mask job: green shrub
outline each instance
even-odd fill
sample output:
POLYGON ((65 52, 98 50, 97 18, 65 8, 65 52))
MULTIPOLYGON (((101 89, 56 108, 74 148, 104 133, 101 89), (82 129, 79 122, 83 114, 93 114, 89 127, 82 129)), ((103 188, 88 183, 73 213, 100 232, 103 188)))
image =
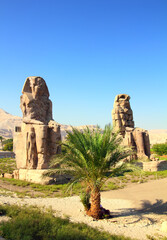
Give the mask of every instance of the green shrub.
POLYGON ((16 160, 11 158, 0 158, 0 174, 5 173, 12 173, 14 169, 15 170, 16 168, 16 160))
POLYGON ((162 143, 164 144, 154 144, 152 148, 152 151, 157 154, 161 156, 163 155, 167 155, 167 143, 162 143))
POLYGON ((6 139, 2 141, 3 145, 14 141, 13 140, 12 138, 10 139, 6 139))
POLYGON ((13 151, 13 139, 6 139, 8 140, 4 140, 3 143, 3 151, 13 151))

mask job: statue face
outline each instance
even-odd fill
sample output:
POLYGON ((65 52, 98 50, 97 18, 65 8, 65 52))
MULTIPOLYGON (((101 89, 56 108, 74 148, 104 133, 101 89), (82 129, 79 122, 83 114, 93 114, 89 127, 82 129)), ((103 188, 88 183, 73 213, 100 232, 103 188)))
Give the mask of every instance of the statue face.
POLYGON ((30 82, 30 86, 32 90, 33 93, 35 90, 36 83, 36 79, 34 78, 32 78, 30 82))
POLYGON ((37 97, 41 96, 45 95, 43 96, 49 97, 49 94, 47 86, 43 78, 39 77, 28 77, 25 82, 23 88, 22 92, 23 94, 26 93, 30 93, 34 95, 34 97, 38 96, 37 97))
POLYGON ((47 86, 44 80, 40 77, 28 77, 23 87, 21 99, 20 106, 22 110, 23 114, 23 118, 30 119, 32 119, 40 121, 44 123, 50 121, 52 118, 52 105, 50 100, 49 99, 49 94, 47 86))
POLYGON ((118 101, 120 105, 121 106, 125 108, 130 108, 130 101, 129 103, 130 98, 129 95, 125 94, 122 94, 118 95, 118 101))

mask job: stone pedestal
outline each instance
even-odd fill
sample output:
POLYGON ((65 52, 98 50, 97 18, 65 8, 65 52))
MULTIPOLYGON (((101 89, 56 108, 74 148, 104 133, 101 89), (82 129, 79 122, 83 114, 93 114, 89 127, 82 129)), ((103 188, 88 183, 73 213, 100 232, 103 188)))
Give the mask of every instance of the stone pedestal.
POLYGON ((33 169, 18 169, 20 170, 15 170, 14 173, 14 178, 17 179, 26 181, 34 183, 37 183, 45 185, 49 184, 54 182, 54 178, 48 177, 43 178, 43 173, 46 172, 47 169, 39 169, 41 170, 33 169))
POLYGON ((146 171, 152 171, 150 172, 160 171, 167 170, 167 161, 163 161, 163 160, 161 161, 157 161, 143 162, 143 170, 146 171))
POLYGON ((43 177, 43 173, 47 171, 47 169, 39 169, 41 170, 35 169, 17 169, 19 170, 14 170, 12 177, 14 177, 14 179, 17 179, 26 181, 34 183, 36 183, 44 185, 55 183, 57 184, 61 184, 68 183, 71 178, 71 176, 66 174, 64 175, 60 175, 56 174, 52 177, 43 177))

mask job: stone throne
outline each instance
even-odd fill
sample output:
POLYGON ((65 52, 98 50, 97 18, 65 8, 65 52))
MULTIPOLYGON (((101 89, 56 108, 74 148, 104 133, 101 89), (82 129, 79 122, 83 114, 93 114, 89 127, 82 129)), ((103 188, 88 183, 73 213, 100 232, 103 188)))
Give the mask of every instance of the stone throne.
POLYGON ((133 148, 132 149, 137 153, 133 156, 136 158, 142 159, 151 157, 150 156, 150 144, 148 131, 140 128, 136 128, 134 127, 133 114, 130 104, 130 96, 126 94, 120 94, 115 97, 114 106, 112 111, 112 115, 113 125, 117 131, 118 129, 123 138, 123 143, 128 146, 133 148))
MULTIPOLYGON (((16 127, 14 135, 14 151, 16 155, 16 163, 19 170, 18 174, 20 175, 19 180, 21 176, 21 169, 31 170, 35 170, 47 169, 50 160, 53 155, 60 153, 61 149, 59 143, 61 139, 60 125, 53 121, 52 116, 52 103, 49 98, 49 92, 46 84, 43 78, 39 77, 28 77, 25 82, 24 87, 23 85, 22 95, 20 99, 20 105, 23 115, 23 119, 21 127, 16 127)), ((27 170, 25 174, 28 174, 27 170)), ((28 178, 26 176, 22 178, 28 178)), ((33 172, 33 174, 38 172, 33 172)), ((28 180, 30 179, 23 179, 28 180)))

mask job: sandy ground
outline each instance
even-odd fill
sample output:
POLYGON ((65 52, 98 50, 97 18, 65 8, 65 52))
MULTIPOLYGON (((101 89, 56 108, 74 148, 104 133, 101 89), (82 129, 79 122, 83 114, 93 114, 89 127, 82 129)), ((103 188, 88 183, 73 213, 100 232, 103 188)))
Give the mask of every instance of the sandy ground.
POLYGON ((12 197, 0 196, 0 204, 18 204, 22 205, 24 204, 41 206, 50 207, 55 210, 57 216, 66 217, 68 216, 72 222, 83 222, 93 227, 107 231, 113 234, 128 236, 137 239, 143 240, 148 239, 147 235, 153 236, 158 234, 160 236, 167 236, 167 234, 160 231, 162 221, 167 221, 167 178, 165 179, 151 181, 147 183, 139 184, 134 184, 124 189, 110 191, 106 192, 102 192, 102 206, 110 210, 113 216, 113 218, 106 220, 102 220, 96 221, 89 217, 85 215, 83 207, 80 201, 79 197, 55 198, 32 198, 26 197, 22 199, 16 197, 12 197))

